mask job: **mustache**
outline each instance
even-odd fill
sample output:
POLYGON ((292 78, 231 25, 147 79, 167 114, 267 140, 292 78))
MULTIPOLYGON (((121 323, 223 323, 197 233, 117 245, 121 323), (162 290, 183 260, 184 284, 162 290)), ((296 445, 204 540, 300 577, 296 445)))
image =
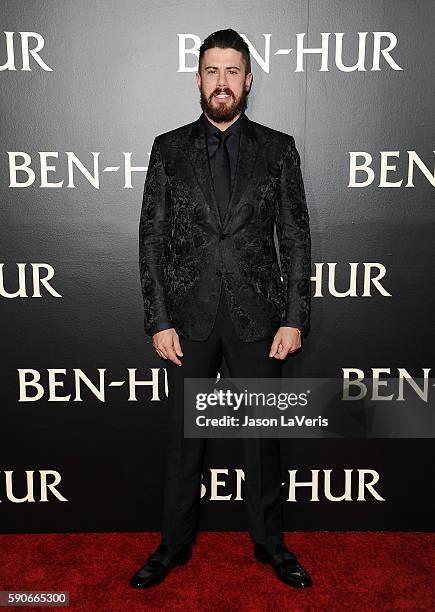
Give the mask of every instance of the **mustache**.
POLYGON ((230 89, 226 88, 222 89, 217 89, 211 94, 210 99, 215 95, 222 94, 227 94, 234 98, 234 94, 233 93, 230 89))

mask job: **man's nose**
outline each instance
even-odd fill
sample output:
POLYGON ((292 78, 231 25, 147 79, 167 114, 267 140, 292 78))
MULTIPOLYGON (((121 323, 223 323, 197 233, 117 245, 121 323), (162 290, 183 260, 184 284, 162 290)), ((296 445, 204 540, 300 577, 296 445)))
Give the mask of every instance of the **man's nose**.
POLYGON ((226 87, 227 85, 227 78, 225 73, 219 75, 218 85, 221 87, 226 87))

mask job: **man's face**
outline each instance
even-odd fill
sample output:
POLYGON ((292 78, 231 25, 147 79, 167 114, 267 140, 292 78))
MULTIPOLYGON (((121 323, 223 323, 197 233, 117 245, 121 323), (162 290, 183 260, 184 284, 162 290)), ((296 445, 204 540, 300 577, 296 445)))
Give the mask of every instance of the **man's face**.
POLYGON ((216 47, 205 51, 202 59, 200 72, 195 75, 201 95, 200 103, 203 110, 215 123, 228 122, 235 118, 239 113, 244 111, 247 105, 247 97, 253 77, 252 73, 245 73, 245 64, 241 52, 231 48, 220 48, 216 47))

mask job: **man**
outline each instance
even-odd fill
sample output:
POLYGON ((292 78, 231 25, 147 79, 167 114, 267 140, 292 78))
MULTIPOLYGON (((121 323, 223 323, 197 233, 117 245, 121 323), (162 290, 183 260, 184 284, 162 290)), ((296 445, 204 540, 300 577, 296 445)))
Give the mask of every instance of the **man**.
MULTIPOLYGON (((215 378, 224 355, 231 377, 280 378, 283 360, 301 347, 301 334, 307 336, 310 326, 310 231, 299 157, 293 137, 251 121, 244 113, 252 80, 249 49, 242 37, 232 29, 212 33, 200 47, 197 81, 203 113, 196 121, 158 136, 153 143, 145 185, 139 231, 140 271, 147 334, 151 334, 156 353, 167 362, 169 390, 169 438, 165 482, 161 544, 129 581, 132 587, 146 588, 162 582, 173 567, 188 563, 195 535, 200 499, 200 482, 205 440, 183 437, 183 378, 215 378), (279 250, 275 246, 275 229, 279 250)), ((311 578, 283 542, 280 459, 278 439, 240 439, 244 454, 245 498, 250 532, 257 560, 272 565, 278 578, 292 587, 311 586, 311 578)))

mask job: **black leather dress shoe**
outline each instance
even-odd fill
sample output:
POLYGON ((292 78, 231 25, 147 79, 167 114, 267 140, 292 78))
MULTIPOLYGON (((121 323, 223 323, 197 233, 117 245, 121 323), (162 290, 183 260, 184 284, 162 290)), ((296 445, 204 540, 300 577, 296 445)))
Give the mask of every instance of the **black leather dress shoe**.
POLYGON ((294 554, 287 550, 285 554, 286 559, 275 559, 272 555, 267 552, 263 546, 257 543, 254 543, 254 554, 256 559, 260 562, 270 564, 274 570, 279 580, 280 580, 286 584, 298 588, 304 588, 312 585, 312 580, 304 568, 298 563, 297 558, 294 554))
POLYGON ((160 545, 155 552, 151 555, 143 566, 134 574, 130 580, 130 586, 137 588, 148 588, 160 584, 166 577, 172 568, 186 564, 191 559, 192 553, 191 544, 186 544, 175 556, 170 557, 168 550, 165 546, 160 545))

